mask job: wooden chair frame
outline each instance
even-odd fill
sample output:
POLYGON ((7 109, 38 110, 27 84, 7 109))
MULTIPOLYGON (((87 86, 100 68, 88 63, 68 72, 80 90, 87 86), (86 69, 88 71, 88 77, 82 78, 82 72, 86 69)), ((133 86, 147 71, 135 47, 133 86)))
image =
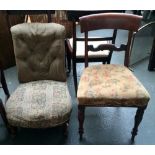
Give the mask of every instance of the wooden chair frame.
MULTIPOLYGON (((104 50, 108 49, 114 51, 125 51, 125 54, 124 65, 129 68, 130 51, 132 43, 133 37, 134 32, 138 31, 138 29, 140 25, 142 17, 140 16, 128 14, 114 13, 109 14, 104 13, 106 14, 99 14, 81 17, 80 20, 81 32, 84 32, 85 40, 85 67, 88 67, 88 61, 89 63, 88 56, 88 52, 89 50, 94 51, 104 50), (97 30, 99 29, 120 29, 127 30, 129 31, 127 44, 123 44, 122 43, 120 47, 117 47, 113 44, 104 44, 100 45, 96 48, 88 44, 89 37, 88 36, 88 32, 93 30, 97 30)), ((135 137, 137 134, 139 125, 142 120, 144 112, 147 106, 125 106, 120 104, 120 107, 136 107, 137 111, 135 117, 135 123, 133 128, 132 133, 131 141, 133 142, 135 137)), ((83 105, 79 103, 78 108, 79 131, 80 138, 81 140, 84 132, 84 128, 83 128, 85 108, 87 107, 91 107, 91 105, 88 102, 88 106, 87 104, 83 105)), ((95 105, 95 103, 92 107, 99 107, 102 105, 95 105)), ((114 105, 110 106, 108 104, 107 107, 117 107, 114 105)))

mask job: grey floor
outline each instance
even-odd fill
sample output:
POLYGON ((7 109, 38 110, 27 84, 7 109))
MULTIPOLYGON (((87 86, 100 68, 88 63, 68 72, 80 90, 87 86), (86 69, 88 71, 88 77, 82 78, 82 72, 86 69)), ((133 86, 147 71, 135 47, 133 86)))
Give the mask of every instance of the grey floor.
MULTIPOLYGON (((91 144, 94 145, 126 145, 130 144, 131 131, 133 127, 134 122, 134 118, 136 110, 135 108, 87 108, 86 110, 84 126, 85 131, 83 140, 81 142, 79 139, 78 130, 77 107, 77 100, 75 96, 74 88, 73 79, 72 73, 70 73, 67 80, 70 93, 72 98, 73 110, 71 115, 70 124, 68 130, 68 137, 65 139, 63 136, 61 127, 54 128, 48 129, 24 129, 22 128, 18 129, 18 134, 13 140, 8 133, 4 124, 0 116, 0 144, 33 144, 44 144, 48 145, 61 144, 78 145, 76 144, 87 145, 91 144)), ((135 144, 155 144, 155 97, 154 93, 155 89, 155 71, 149 72, 147 68, 148 66, 149 60, 148 58, 132 66, 133 72, 137 78, 141 81, 151 95, 151 99, 146 110, 142 121, 140 125, 138 134, 135 139, 135 144)), ((6 78, 10 92, 10 93, 14 91, 18 85, 18 81, 16 67, 13 67, 5 71, 6 78)), ((118 64, 123 62, 123 54, 114 53, 112 59, 112 63, 118 63, 118 64)), ((84 66, 82 64, 78 64, 78 79, 79 79, 84 66)), ((119 32, 120 38, 122 39, 127 35, 123 32, 119 32)), ((4 99, 3 91, 1 91, 0 96, 4 99)))

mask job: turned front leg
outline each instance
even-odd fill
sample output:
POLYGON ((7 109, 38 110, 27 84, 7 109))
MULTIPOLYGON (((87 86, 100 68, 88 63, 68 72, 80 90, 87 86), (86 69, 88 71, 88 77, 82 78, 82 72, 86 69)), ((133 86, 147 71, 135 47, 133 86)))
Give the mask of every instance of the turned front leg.
POLYGON ((79 127, 79 131, 80 139, 82 139, 82 136, 84 132, 83 124, 84 122, 84 117, 85 107, 83 106, 78 106, 78 113, 79 127))
POLYGON ((63 128, 63 133, 66 138, 68 136, 68 132, 69 120, 68 121, 64 123, 63 128))
POLYGON ((142 120, 144 112, 146 108, 146 106, 144 107, 138 107, 135 117, 135 122, 134 127, 132 131, 132 135, 131 140, 134 141, 135 136, 136 136, 138 131, 138 127, 142 120))

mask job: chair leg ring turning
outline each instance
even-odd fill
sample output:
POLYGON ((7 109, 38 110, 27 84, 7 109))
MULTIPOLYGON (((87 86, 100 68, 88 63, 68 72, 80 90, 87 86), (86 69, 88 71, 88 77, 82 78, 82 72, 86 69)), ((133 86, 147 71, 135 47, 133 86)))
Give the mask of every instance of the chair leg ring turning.
POLYGON ((65 137, 69 136, 68 135, 68 132, 69 120, 63 125, 63 132, 65 137))
POLYGON ((84 117, 85 107, 83 106, 78 106, 78 113, 79 127, 79 131, 80 139, 81 141, 84 131, 83 125, 84 121, 84 117))
POLYGON ((138 107, 135 117, 135 122, 134 127, 131 133, 132 134, 131 141, 134 142, 135 136, 136 136, 138 131, 138 127, 140 123, 142 120, 144 112, 146 108, 146 106, 144 107, 138 107))

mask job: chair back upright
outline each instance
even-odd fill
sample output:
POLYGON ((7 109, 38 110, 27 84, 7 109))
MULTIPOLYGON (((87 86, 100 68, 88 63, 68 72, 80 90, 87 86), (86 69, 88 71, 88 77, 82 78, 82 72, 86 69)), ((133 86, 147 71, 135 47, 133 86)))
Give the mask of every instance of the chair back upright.
POLYGON ((14 46, 14 50, 16 62, 18 73, 18 77, 20 82, 27 82, 39 80, 49 80, 62 81, 66 81, 65 64, 65 52, 64 45, 65 33, 65 29, 63 25, 52 23, 22 23, 24 24, 19 24, 12 27, 11 28, 12 37, 14 46))
POLYGON ((96 14, 80 17, 80 25, 82 34, 84 31, 85 43, 85 67, 89 66, 88 65, 88 51, 93 51, 95 52, 101 50, 106 50, 121 51, 125 51, 125 54, 124 65, 128 67, 129 65, 130 50, 132 42, 132 40, 134 32, 138 31, 139 26, 140 27, 142 16, 132 15, 133 14, 119 13, 99 13, 101 14, 96 14), (128 32, 128 39, 126 44, 121 44, 120 47, 117 47, 113 44, 102 44, 95 48, 91 45, 88 45, 88 38, 89 40, 88 32, 90 31, 99 30, 101 29, 112 29, 119 30, 117 29, 123 30, 127 30, 128 32))

